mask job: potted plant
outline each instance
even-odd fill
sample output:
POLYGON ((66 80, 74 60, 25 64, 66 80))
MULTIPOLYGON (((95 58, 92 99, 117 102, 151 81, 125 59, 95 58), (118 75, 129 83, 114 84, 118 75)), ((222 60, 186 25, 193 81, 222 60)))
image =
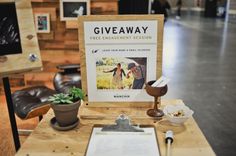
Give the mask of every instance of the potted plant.
POLYGON ((55 94, 52 96, 50 96, 48 101, 52 102, 51 104, 51 108, 53 109, 57 122, 59 126, 64 127, 69 126, 77 122, 78 122, 78 120, 77 116, 79 108, 81 104, 81 100, 85 99, 84 98, 84 92, 79 88, 74 87, 70 89, 68 94, 61 93, 57 94, 55 94))

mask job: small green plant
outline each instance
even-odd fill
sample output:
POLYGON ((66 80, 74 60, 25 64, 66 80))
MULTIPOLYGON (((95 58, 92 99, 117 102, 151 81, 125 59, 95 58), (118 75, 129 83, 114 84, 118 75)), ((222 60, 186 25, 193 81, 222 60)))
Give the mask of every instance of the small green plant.
POLYGON ((85 94, 82 89, 74 87, 70 89, 69 92, 69 96, 73 98, 73 101, 77 101, 81 99, 82 101, 84 98, 85 94))
POLYGON ((69 104, 73 103, 73 98, 67 94, 61 93, 57 94, 53 94, 55 95, 49 97, 48 101, 52 102, 54 104, 69 104))
POLYGON ((61 93, 57 94, 53 94, 55 95, 49 97, 48 101, 53 103, 54 104, 71 104, 79 100, 83 100, 85 95, 85 93, 79 88, 74 87, 70 89, 68 94, 61 93))

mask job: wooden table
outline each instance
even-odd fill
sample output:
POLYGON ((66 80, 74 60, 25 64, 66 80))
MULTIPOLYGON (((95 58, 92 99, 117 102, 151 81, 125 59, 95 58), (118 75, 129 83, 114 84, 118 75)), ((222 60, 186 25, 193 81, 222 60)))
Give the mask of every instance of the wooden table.
MULTIPOLYGON (((84 156, 87 146, 93 125, 96 124, 114 124, 114 121, 119 114, 125 114, 130 116, 132 123, 137 124, 154 125, 157 129, 157 133, 161 154, 164 156, 166 153, 166 146, 164 140, 165 135, 165 131, 170 129, 174 131, 174 141, 172 145, 172 156, 211 156, 215 154, 204 136, 193 118, 191 118, 182 126, 173 126, 168 123, 167 120, 163 119, 161 121, 155 120, 147 116, 146 113, 147 107, 126 108, 118 107, 120 108, 108 107, 99 108, 91 107, 81 106, 79 114, 81 122, 78 127, 72 130, 68 131, 57 131, 51 128, 49 123, 51 119, 54 115, 51 109, 37 127, 28 138, 22 146, 16 155, 19 156, 51 156, 55 155, 60 156, 74 155, 79 156, 84 156)), ((162 100, 162 106, 182 102, 181 100, 162 100)))

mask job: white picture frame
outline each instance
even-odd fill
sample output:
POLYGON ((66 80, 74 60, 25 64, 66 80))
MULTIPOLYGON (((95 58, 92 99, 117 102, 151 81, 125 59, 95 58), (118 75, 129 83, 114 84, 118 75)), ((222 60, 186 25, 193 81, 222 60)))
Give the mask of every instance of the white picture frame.
POLYGON ((50 14, 48 13, 36 13, 35 16, 35 22, 36 32, 39 33, 50 33, 50 14))
POLYGON ((63 21, 69 21, 67 20, 73 21, 78 20, 76 19, 80 16, 86 15, 90 15, 90 0, 60 0, 60 20, 63 21))

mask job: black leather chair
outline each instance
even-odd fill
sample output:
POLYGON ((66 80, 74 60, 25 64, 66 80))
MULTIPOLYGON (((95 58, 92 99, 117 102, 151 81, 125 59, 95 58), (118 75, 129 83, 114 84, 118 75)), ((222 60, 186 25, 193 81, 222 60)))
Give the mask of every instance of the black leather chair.
POLYGON ((46 114, 50 107, 49 101, 48 103, 47 101, 49 96, 51 96, 57 92, 53 90, 44 86, 34 86, 36 87, 31 87, 20 90, 13 93, 12 96, 13 104, 16 115, 23 120, 24 120, 35 117, 39 117, 41 118, 43 114, 46 114))
POLYGON ((50 103, 46 101, 50 98, 48 97, 56 93, 68 93, 69 89, 74 86, 81 88, 81 81, 79 64, 69 64, 67 65, 61 65, 57 67, 60 70, 64 70, 57 73, 56 72, 53 82, 55 89, 55 91, 51 89, 44 86, 38 86, 26 88, 15 92, 12 94, 12 98, 15 112, 17 116, 23 120, 30 119, 28 118, 38 117, 41 119, 43 114, 44 116, 50 108, 50 103))

